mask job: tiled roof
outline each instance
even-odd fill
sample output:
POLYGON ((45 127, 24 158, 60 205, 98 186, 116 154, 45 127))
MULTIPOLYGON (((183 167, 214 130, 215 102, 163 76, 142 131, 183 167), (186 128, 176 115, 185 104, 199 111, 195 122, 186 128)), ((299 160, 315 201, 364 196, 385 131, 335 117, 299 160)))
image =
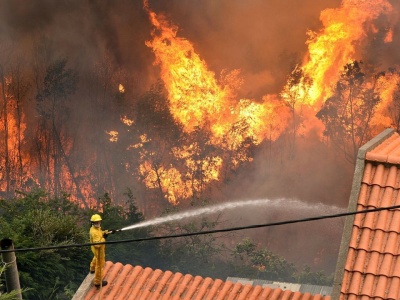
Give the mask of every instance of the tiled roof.
MULTIPOLYGON (((379 299, 400 300, 400 209, 355 215, 348 244, 348 249, 340 291, 340 300, 367 299, 381 300, 379 299)), ((357 211, 381 207, 400 205, 400 135, 392 131, 386 131, 372 148, 365 151, 365 159, 356 204, 357 211)))
POLYGON ((203 278, 199 276, 185 275, 168 271, 154 270, 150 268, 143 268, 139 266, 124 265, 107 261, 104 271, 105 275, 104 278, 108 281, 108 285, 102 287, 101 291, 95 288, 91 283, 93 275, 89 274, 81 286, 81 290, 76 293, 74 300, 93 300, 97 299, 112 300, 178 300, 182 299, 189 300, 262 300, 331 300, 330 296, 312 295, 308 293, 295 292, 278 288, 264 287, 260 285, 254 286, 250 284, 234 283, 230 281, 223 281, 219 279, 203 278))

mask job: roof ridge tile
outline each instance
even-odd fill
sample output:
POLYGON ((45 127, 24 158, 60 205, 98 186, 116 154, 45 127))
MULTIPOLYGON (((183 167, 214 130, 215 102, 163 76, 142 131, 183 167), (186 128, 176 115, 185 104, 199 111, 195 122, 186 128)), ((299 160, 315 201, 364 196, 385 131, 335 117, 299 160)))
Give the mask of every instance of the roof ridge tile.
POLYGON ((365 158, 368 160, 382 162, 388 162, 388 157, 391 153, 393 149, 395 149, 400 145, 400 141, 399 136, 395 131, 393 134, 379 144, 373 149, 367 152, 365 158))

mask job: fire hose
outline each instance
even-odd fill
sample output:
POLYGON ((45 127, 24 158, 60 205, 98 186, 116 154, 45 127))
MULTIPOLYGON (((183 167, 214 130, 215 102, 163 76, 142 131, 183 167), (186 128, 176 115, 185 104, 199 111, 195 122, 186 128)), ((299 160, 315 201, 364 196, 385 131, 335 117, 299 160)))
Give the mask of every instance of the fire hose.
POLYGON ((105 238, 107 238, 109 234, 113 234, 119 232, 123 231, 121 230, 123 229, 113 229, 111 230, 107 230, 107 233, 104 233, 103 236, 105 238))
POLYGON ((113 230, 108 230, 109 234, 113 234, 119 232, 123 231, 121 230, 123 229, 111 229, 113 230))

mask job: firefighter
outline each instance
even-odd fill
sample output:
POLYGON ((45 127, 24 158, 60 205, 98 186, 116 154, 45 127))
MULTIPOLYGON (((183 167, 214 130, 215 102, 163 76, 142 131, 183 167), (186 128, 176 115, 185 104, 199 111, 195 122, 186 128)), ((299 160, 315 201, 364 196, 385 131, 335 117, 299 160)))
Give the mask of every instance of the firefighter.
MULTIPOLYGON (((96 287, 104 286, 108 284, 108 282, 102 279, 102 270, 105 265, 105 244, 101 244, 99 245, 92 245, 91 249, 94 255, 94 256, 90 264, 90 273, 95 274, 93 282, 96 287)), ((90 220, 91 222, 91 227, 89 232, 90 236, 90 243, 98 243, 105 242, 105 240, 110 233, 114 233, 116 231, 102 230, 101 226, 102 217, 98 214, 93 214, 90 220)))

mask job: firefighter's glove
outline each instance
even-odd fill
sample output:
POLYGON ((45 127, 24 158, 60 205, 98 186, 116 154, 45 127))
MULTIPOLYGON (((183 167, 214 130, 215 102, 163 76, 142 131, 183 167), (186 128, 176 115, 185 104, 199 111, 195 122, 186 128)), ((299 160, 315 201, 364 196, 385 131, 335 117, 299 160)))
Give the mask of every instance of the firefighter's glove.
POLYGON ((110 233, 104 233, 103 236, 106 240, 107 238, 109 234, 110 233))

